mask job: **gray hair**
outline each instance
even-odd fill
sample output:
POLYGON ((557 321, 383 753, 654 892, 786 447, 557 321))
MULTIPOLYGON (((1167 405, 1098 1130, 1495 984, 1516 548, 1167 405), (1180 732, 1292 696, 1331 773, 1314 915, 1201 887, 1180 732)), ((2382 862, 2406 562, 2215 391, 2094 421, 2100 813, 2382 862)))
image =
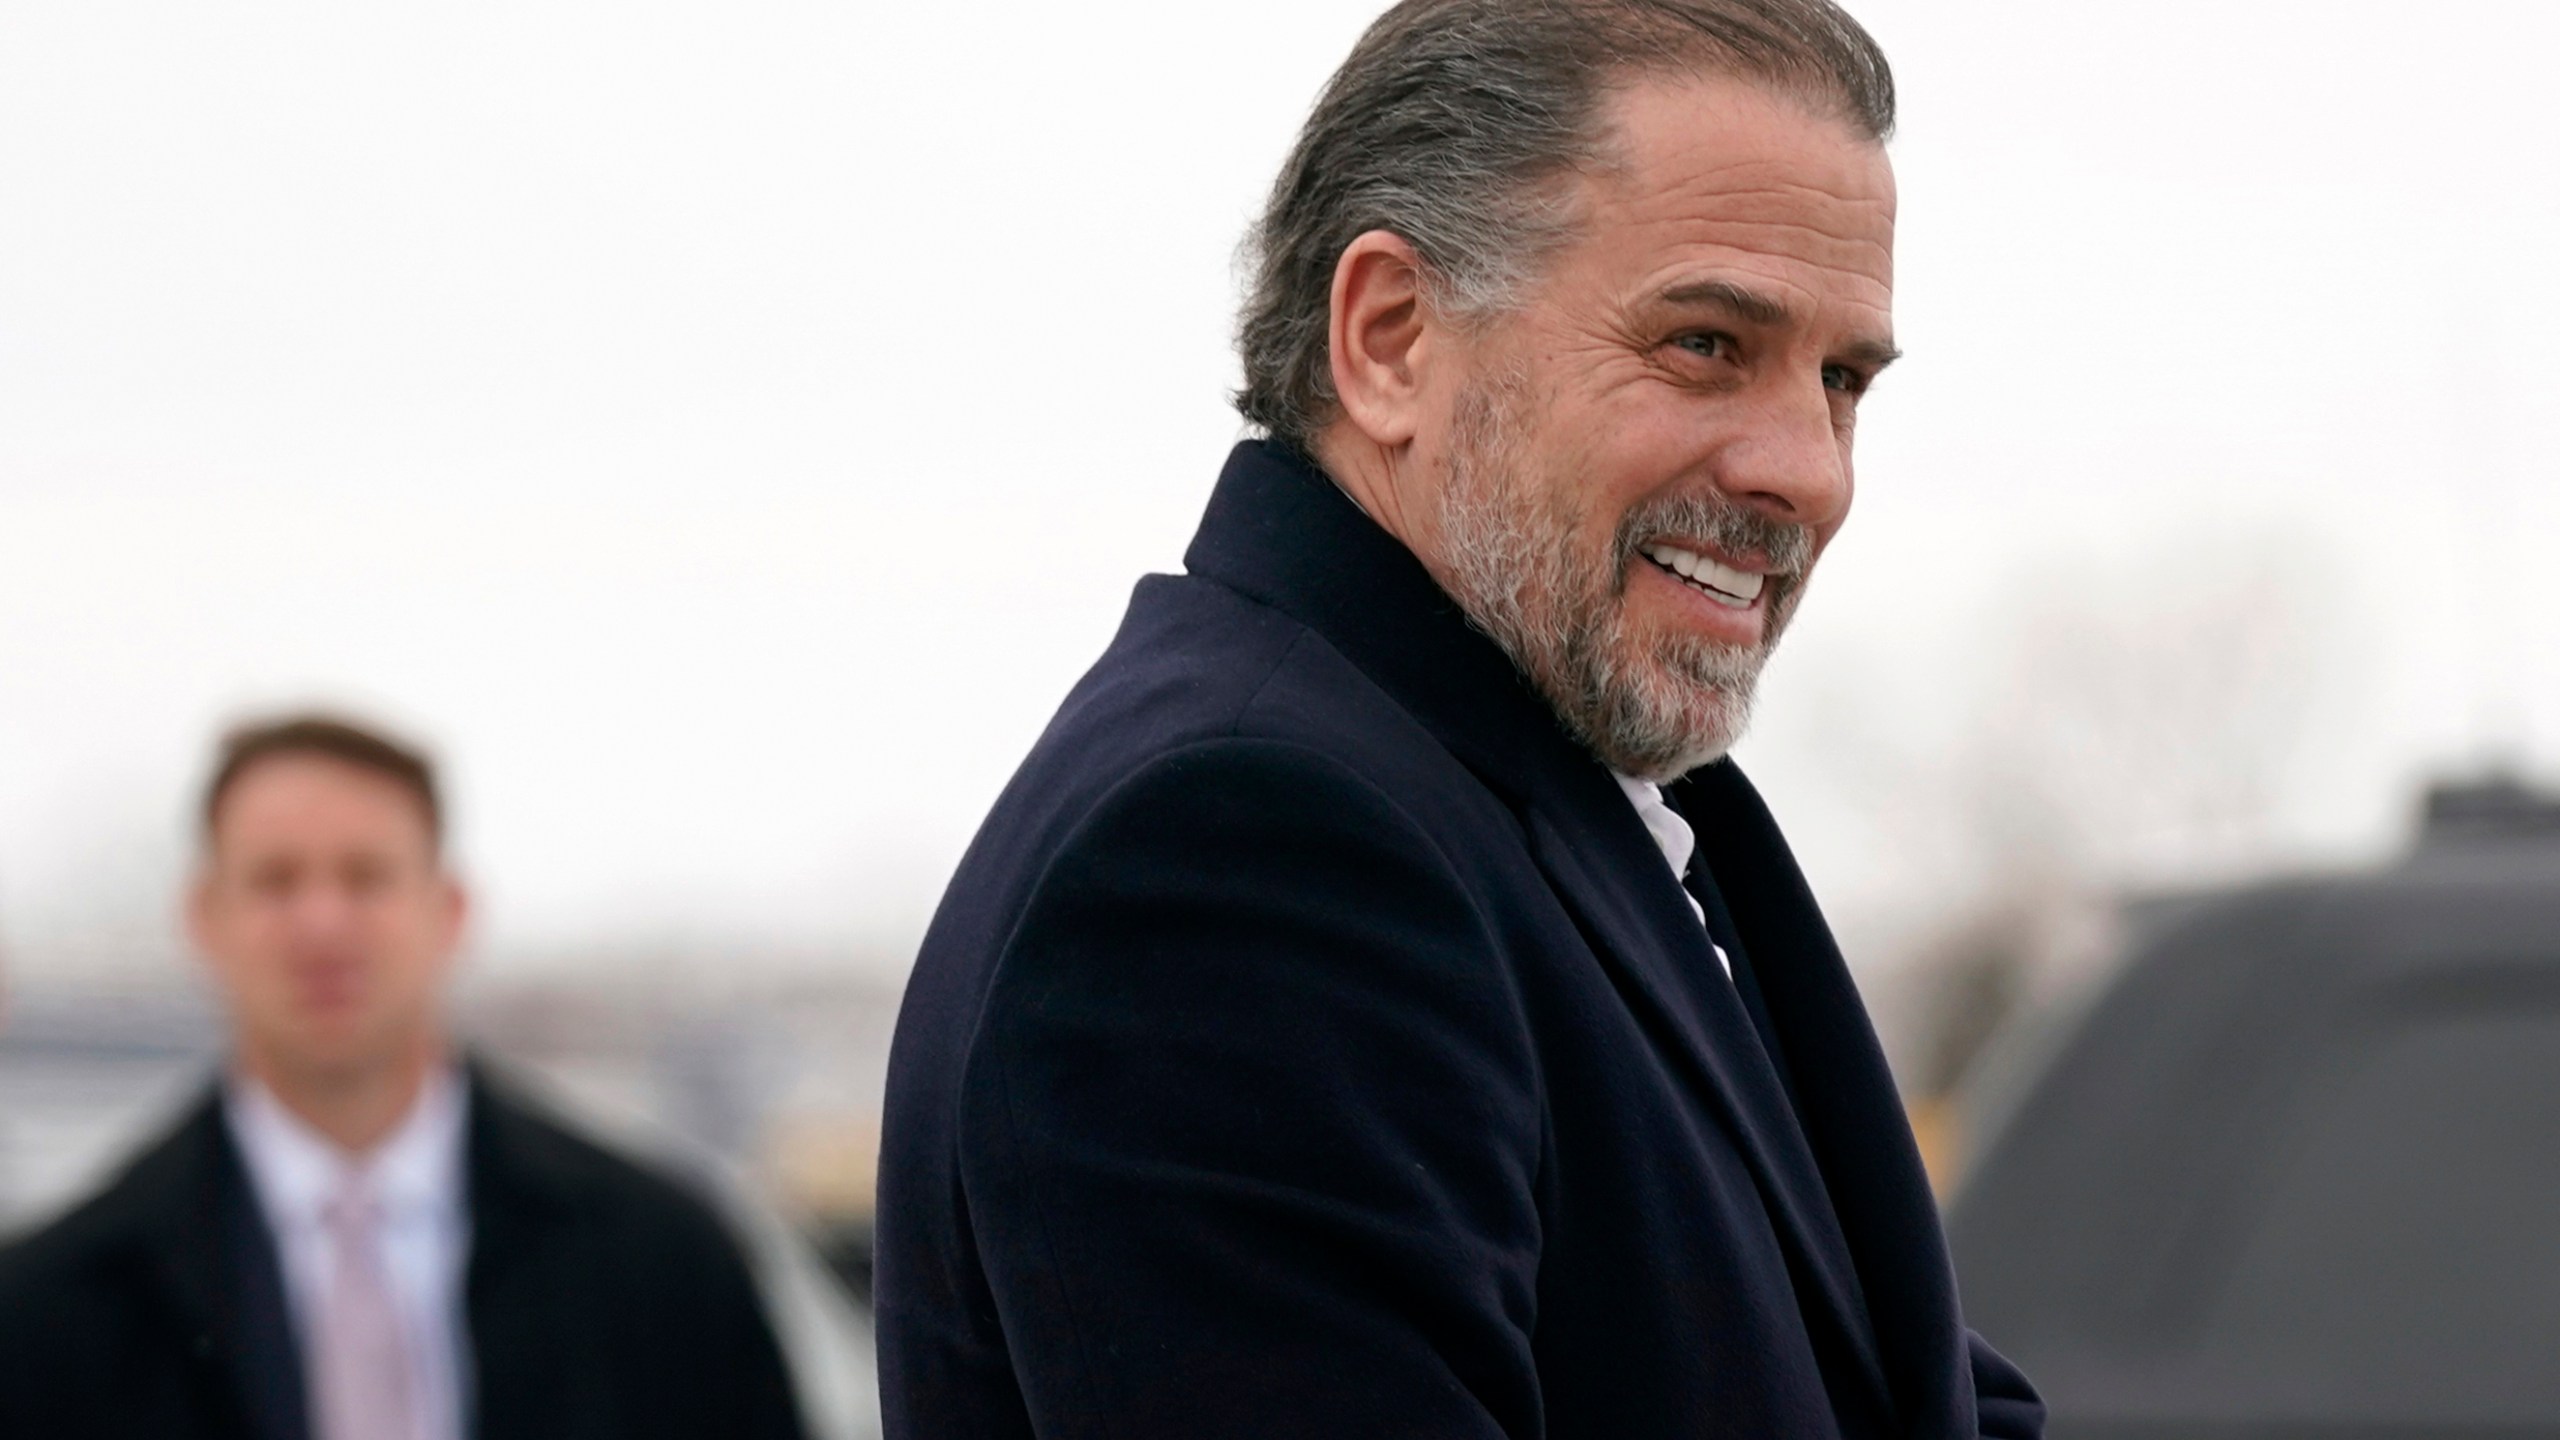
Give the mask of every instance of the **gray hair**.
POLYGON ((1608 87, 1635 75, 1692 71, 1750 78, 1834 114, 1864 138, 1880 142, 1892 132, 1895 98, 1890 68, 1869 34, 1830 0, 1404 0, 1374 23, 1322 91, 1244 248, 1254 278, 1237 329, 1245 380, 1234 401, 1247 422, 1303 449, 1336 409, 1328 349, 1333 271, 1350 241, 1371 230, 1391 231, 1411 244, 1424 263, 1427 300, 1454 320, 1505 310, 1543 258, 1574 231, 1575 215, 1558 177, 1605 161, 1602 112, 1608 87))

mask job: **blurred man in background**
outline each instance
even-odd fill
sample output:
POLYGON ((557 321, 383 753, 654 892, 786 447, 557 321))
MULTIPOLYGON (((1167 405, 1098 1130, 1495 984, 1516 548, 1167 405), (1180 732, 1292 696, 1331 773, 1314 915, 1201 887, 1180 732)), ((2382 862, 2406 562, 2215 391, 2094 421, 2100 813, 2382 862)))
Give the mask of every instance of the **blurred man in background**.
POLYGON ((2042 1409, 2022 1377, 1963 1327, 1927 1181, 1879 1048, 1833 941, 1769 814, 1729 761, 1759 669, 1851 502, 1850 444, 1859 397, 1891 358, 1892 80, 1871 39, 1827 0, 1407 0, 1372 27, 1325 89, 1272 193, 1242 331, 1245 416, 1269 434, 1232 454, 1179 576, 1143 581, 1116 642, 1070 697, 981 830, 935 918, 905 1000, 889 1078, 876 1271, 884 1398, 892 1437, 1414 1437, 1528 1440, 2036 1436, 2042 1409))
POLYGON ((202 801, 202 852, 186 914, 231 1019, 231 1064, 209 1095, 95 1199, 0 1256, 0 1436, 232 1440, 564 1440, 568 1437, 789 1440, 801 1433, 782 1359, 739 1250, 704 1203, 544 1119, 454 1050, 444 998, 466 913, 465 895, 443 859, 443 819, 433 770, 416 750, 356 724, 298 716, 231 734, 202 801))

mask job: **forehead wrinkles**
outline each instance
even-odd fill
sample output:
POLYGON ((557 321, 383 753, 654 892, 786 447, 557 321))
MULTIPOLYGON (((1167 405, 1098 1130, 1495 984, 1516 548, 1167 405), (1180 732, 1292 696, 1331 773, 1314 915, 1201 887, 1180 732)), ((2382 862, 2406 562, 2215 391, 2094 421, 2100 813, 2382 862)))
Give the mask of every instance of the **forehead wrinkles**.
POLYGON ((1892 272, 1892 207, 1872 198, 1844 196, 1815 185, 1768 180, 1745 187, 1718 184, 1711 175, 1650 192, 1625 193, 1595 208, 1594 235, 1607 245, 1613 231, 1616 242, 1630 248, 1695 249, 1777 260, 1835 274, 1881 299, 1889 290, 1892 272))

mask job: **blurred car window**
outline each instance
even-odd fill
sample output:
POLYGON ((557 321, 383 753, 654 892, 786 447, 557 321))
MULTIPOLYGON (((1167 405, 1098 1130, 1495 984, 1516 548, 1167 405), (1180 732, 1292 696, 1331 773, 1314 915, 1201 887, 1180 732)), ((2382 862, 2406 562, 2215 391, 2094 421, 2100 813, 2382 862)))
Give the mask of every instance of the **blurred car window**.
POLYGON ((2333 1074, 2320 1079, 2245 1226, 2199 1335, 2199 1350, 2274 1392, 2315 1393, 2352 1410, 2456 1422, 2560 1415, 2560 1368, 2552 1354, 2560 1329, 2560 1055, 2560 1005, 2512 1014, 2446 1012, 2343 1038, 2333 1074))

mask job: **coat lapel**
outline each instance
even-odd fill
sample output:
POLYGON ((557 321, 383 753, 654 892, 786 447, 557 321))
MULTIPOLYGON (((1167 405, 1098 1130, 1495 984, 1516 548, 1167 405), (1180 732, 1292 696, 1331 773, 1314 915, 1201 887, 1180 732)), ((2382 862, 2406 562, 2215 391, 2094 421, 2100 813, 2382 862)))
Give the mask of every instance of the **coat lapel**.
POLYGON ((1699 838, 1698 860, 1712 873, 1735 930, 1751 953, 1769 1021, 1801 1082, 1794 1108, 1833 1206, 1871 1314, 1878 1359, 1908 1434, 1970 1437, 1977 1433, 1966 1345, 1958 1323, 1954 1280, 1931 1190, 1880 1047, 1838 948, 1773 818, 1736 766, 1720 761, 1672 786, 1672 800, 1692 821, 1699 838))
POLYGON ((1795 1117, 1789 1094, 1733 984, 1722 973, 1703 930, 1634 812, 1595 761, 1573 795, 1543 796, 1528 818, 1531 851, 1652 1034, 1666 1036, 1694 1085, 1724 1120, 1759 1189, 1808 1311, 1808 1323, 1828 1327, 1876 1399, 1891 1400, 1847 1244, 1835 1222, 1822 1171, 1795 1117))
POLYGON ((205 1096, 166 1141, 139 1165, 128 1183, 135 1189, 146 1267, 165 1304, 175 1341, 186 1349, 214 1403, 255 1440, 306 1440, 307 1426, 299 1350, 286 1306, 276 1250, 223 1117, 219 1086, 205 1096))
POLYGON ((1292 616, 1313 629, 1387 691, 1523 818, 1533 855, 1652 1034, 1665 1036, 1695 1087, 1724 1121, 1756 1180, 1814 1323, 1833 1327, 1875 1397, 1891 1404, 1845 1242, 1822 1200, 1825 1175, 1795 1121, 1786 1091, 1736 994, 1725 982, 1675 880, 1607 771, 1569 736, 1499 648, 1474 629, 1408 550, 1372 522, 1304 458, 1270 444, 1248 442, 1233 453, 1186 559, 1189 569, 1292 616))

